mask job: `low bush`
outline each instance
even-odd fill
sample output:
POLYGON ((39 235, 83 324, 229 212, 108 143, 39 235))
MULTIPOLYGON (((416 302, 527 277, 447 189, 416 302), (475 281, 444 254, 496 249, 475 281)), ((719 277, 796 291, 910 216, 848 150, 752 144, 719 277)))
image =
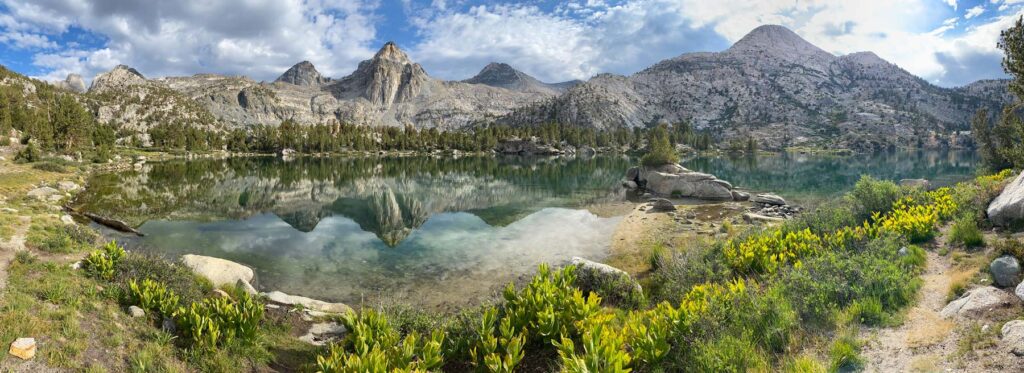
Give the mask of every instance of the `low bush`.
POLYGON ((662 256, 661 265, 643 281, 644 288, 647 292, 651 305, 666 301, 676 304, 679 300, 679 294, 685 294, 693 286, 732 277, 732 270, 722 255, 719 248, 702 244, 684 248, 679 254, 662 256))
POLYGON ((27 245, 43 252, 63 254, 79 252, 92 248, 96 243, 99 236, 92 230, 75 224, 47 224, 43 225, 33 224, 26 240, 27 245))
POLYGON ((130 292, 130 282, 148 279, 160 284, 179 297, 182 304, 188 304, 200 301, 214 288, 207 279, 196 275, 190 270, 181 265, 174 263, 162 258, 133 251, 125 255, 122 259, 123 265, 117 266, 114 282, 126 292, 130 292))
POLYGON ((149 279, 145 279, 140 283, 130 279, 129 286, 131 297, 130 302, 147 311, 152 312, 156 312, 160 315, 166 317, 172 317, 179 307, 179 298, 174 292, 169 290, 162 284, 149 279))
POLYGON ((174 313, 175 318, 183 334, 191 340, 195 346, 204 349, 208 349, 238 341, 245 343, 255 342, 264 313, 263 305, 259 301, 243 292, 237 300, 219 297, 207 298, 200 302, 195 302, 186 307, 179 307, 174 313))
POLYGON ((632 278, 627 274, 623 274, 619 276, 611 276, 590 270, 580 269, 576 269, 576 278, 573 284, 584 293, 594 293, 602 298, 604 304, 626 309, 639 309, 646 306, 646 301, 645 296, 642 290, 632 278))
POLYGON ((994 252, 996 256, 1009 255, 1014 257, 1020 260, 1024 260, 1024 242, 1010 238, 1003 239, 1000 239, 995 241, 992 246, 994 252))
POLYGON ((853 332, 845 332, 838 338, 833 343, 829 350, 829 356, 831 363, 830 371, 836 372, 839 371, 857 371, 863 363, 863 359, 860 355, 860 343, 853 332))
POLYGON ((738 271, 746 273, 773 273, 781 266, 789 264, 800 266, 800 259, 818 253, 821 249, 821 238, 814 234, 808 229, 788 232, 782 229, 776 229, 765 233, 760 234, 738 241, 731 241, 726 243, 723 249, 725 257, 731 266, 738 271))
POLYGON ((112 240, 102 248, 91 252, 83 261, 82 266, 85 271, 92 276, 106 280, 112 280, 114 276, 116 268, 125 255, 125 251, 112 240))
POLYGON ((875 213, 884 215, 889 212, 895 202, 906 195, 909 191, 901 188, 891 181, 883 181, 875 179, 869 176, 862 176, 847 195, 846 199, 858 221, 862 221, 871 217, 875 213))
POLYGON ((973 216, 964 216, 957 219, 952 225, 948 234, 949 243, 950 242, 970 248, 984 246, 984 239, 975 219, 973 216))
POLYGON ((64 173, 68 171, 63 165, 56 163, 48 161, 43 162, 39 162, 32 165, 32 168, 43 171, 49 172, 60 173, 64 173))
POLYGON ((37 147, 34 142, 27 142, 26 147, 17 152, 14 158, 15 163, 30 163, 38 161, 42 158, 42 154, 37 147))
POLYGON ((443 363, 442 346, 444 342, 444 334, 437 330, 428 338, 422 338, 415 332, 407 334, 403 338, 398 331, 390 324, 385 316, 371 310, 358 313, 349 313, 342 318, 344 324, 349 333, 342 342, 331 345, 326 355, 317 356, 317 365, 320 372, 328 373, 339 372, 380 372, 403 371, 429 371, 439 368, 443 363))

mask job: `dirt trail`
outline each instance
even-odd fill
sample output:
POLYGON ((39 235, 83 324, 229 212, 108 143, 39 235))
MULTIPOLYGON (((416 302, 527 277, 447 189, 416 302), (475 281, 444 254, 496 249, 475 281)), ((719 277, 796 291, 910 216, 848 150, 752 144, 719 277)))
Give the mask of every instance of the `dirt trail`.
POLYGON ((8 275, 7 270, 9 264, 15 256, 17 252, 25 250, 25 242, 27 233, 31 222, 31 218, 26 216, 19 217, 20 226, 16 227, 14 233, 7 242, 0 241, 0 294, 6 288, 8 275))
POLYGON ((950 259, 928 250, 926 272, 921 276, 923 283, 918 295, 918 303, 909 310, 903 324, 898 327, 870 330, 863 353, 866 362, 865 372, 890 372, 935 371, 946 364, 945 357, 954 352, 955 348, 951 343, 945 343, 955 326, 953 322, 942 318, 939 313, 946 304, 946 298, 950 288, 950 259))

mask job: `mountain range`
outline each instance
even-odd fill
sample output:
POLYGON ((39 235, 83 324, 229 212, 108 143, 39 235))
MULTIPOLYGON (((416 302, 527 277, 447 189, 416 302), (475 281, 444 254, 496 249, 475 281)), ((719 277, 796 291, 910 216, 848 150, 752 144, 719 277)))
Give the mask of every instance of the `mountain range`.
MULTIPOLYGON (((632 75, 600 74, 586 81, 544 83, 504 63, 491 63, 470 79, 455 81, 435 79, 395 44, 388 42, 371 59, 361 62, 352 74, 339 78, 323 77, 308 60, 294 65, 273 82, 260 82, 246 77, 209 74, 149 79, 130 67, 120 66, 97 76, 84 96, 97 98, 98 119, 142 132, 161 121, 226 128, 264 124, 275 125, 288 118, 306 124, 343 122, 372 126, 407 126, 456 130, 487 124, 530 125, 551 122, 599 128, 636 127, 662 122, 690 122, 695 128, 710 131, 720 140, 755 138, 766 148, 800 145, 829 145, 858 149, 874 149, 969 128, 969 118, 981 107, 995 113, 1013 99, 1006 89, 1006 80, 986 80, 955 88, 937 87, 868 51, 837 56, 815 46, 783 26, 767 25, 758 27, 723 52, 687 53, 658 63, 632 75)), ((84 88, 80 77, 71 76, 57 85, 76 92, 84 88)))

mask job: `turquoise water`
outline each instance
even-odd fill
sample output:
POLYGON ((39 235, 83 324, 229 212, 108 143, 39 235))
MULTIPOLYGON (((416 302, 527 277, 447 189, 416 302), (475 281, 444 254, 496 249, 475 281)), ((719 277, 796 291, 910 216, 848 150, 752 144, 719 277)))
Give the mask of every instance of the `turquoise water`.
MULTIPOLYGON (((590 158, 532 158, 504 157, 301 158, 285 162, 275 158, 175 161, 150 164, 141 170, 97 175, 90 180, 88 190, 76 201, 83 209, 127 221, 147 235, 140 238, 107 232, 133 249, 174 257, 192 253, 226 258, 255 267, 260 288, 355 304, 393 299, 427 307, 441 308, 480 303, 508 282, 531 275, 539 263, 563 263, 575 255, 600 260, 606 257, 612 233, 630 207, 628 193, 619 186, 621 176, 635 161, 621 155, 590 158)), ((775 192, 794 202, 813 205, 842 194, 864 173, 889 179, 925 177, 944 184, 972 176, 975 159, 970 154, 923 152, 849 157, 785 155, 750 158, 697 158, 684 161, 686 167, 714 174, 747 190, 775 192)))

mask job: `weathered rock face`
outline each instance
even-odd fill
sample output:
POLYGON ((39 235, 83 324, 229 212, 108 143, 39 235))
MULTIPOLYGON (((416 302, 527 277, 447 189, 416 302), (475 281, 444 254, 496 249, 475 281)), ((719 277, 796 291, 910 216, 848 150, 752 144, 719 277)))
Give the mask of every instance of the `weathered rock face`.
POLYGON ((783 198, 777 195, 773 194, 764 193, 762 194, 758 194, 750 198, 751 202, 759 203, 767 205, 775 205, 780 206, 788 204, 783 198))
POLYGON ((1001 329, 1001 338, 1000 345, 1011 353, 1017 356, 1024 356, 1024 320, 1012 320, 1003 325, 1001 329))
POLYGON ((67 76, 65 80, 57 83, 57 86, 70 91, 77 93, 84 93, 88 90, 83 79, 79 74, 72 73, 67 76))
POLYGON ((143 75, 133 68, 123 65, 119 65, 110 71, 99 75, 95 77, 89 89, 90 92, 97 93, 109 92, 118 93, 131 86, 146 84, 146 80, 143 75))
POLYGON ((960 298, 949 303, 939 314, 945 318, 959 317, 968 318, 976 318, 993 309, 1008 307, 1019 302, 1016 298, 1003 291, 991 286, 987 286, 974 289, 969 291, 960 298))
POLYGON ((275 80, 275 82, 284 83, 302 86, 318 86, 327 82, 328 79, 323 78, 312 63, 308 61, 303 61, 288 69, 287 71, 275 80))
POLYGON ((210 280, 212 284, 216 287, 224 285, 234 285, 239 281, 251 282, 255 275, 253 270, 247 266, 223 259, 205 256, 191 255, 184 255, 181 259, 182 263, 196 273, 210 280))
POLYGON ((988 218, 993 224, 1003 226, 1008 226, 1016 222, 1024 220, 1024 173, 1023 172, 1007 185, 999 196, 991 202, 987 209, 988 218))
POLYGON ((623 124, 635 128, 661 119, 671 122, 689 121, 697 128, 710 130, 727 139, 754 136, 762 148, 773 149, 804 143, 829 143, 856 150, 867 150, 894 145, 913 144, 930 130, 963 128, 977 109, 982 107, 997 110, 1008 100, 1005 80, 974 87, 951 89, 936 87, 869 52, 835 56, 818 48, 781 26, 760 26, 726 51, 711 53, 688 53, 661 62, 630 76, 602 74, 538 105, 521 108, 501 120, 510 123, 539 123, 548 121, 610 129, 623 124), (801 123, 822 123, 839 136, 823 135, 819 128, 801 123))

